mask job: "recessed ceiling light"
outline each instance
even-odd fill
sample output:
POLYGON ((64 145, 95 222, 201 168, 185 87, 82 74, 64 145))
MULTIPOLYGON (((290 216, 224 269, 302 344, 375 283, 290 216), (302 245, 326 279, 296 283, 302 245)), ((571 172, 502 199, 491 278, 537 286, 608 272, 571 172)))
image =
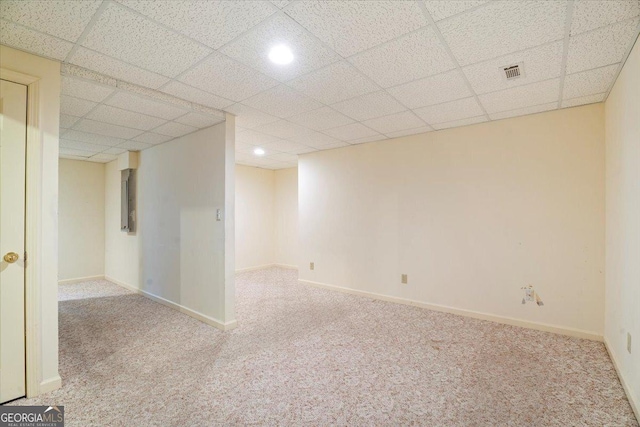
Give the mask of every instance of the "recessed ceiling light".
POLYGON ((264 149, 260 148, 255 148, 253 152, 256 155, 261 156, 265 154, 265 153, 264 149))
POLYGON ((278 45, 273 47, 269 53, 269 59, 273 62, 277 64, 283 65, 288 64, 293 60, 293 55, 291 51, 287 46, 283 45, 278 45))

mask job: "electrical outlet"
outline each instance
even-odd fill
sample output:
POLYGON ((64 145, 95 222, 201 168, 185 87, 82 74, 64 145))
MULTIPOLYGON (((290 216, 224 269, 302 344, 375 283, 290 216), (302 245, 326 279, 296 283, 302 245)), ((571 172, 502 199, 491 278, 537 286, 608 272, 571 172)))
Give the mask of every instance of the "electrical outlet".
POLYGON ((627 333, 627 349, 630 354, 631 352, 631 339, 632 341, 631 334, 629 333, 627 333))
POLYGON ((525 293, 526 297, 525 296, 526 301, 534 301, 534 293, 533 289, 525 289, 525 293))
POLYGON ((314 262, 310 262, 310 270, 314 270, 315 267, 314 262))
POLYGON ((402 274, 401 277, 401 283, 403 284, 407 284, 408 282, 408 275, 406 274, 402 274))

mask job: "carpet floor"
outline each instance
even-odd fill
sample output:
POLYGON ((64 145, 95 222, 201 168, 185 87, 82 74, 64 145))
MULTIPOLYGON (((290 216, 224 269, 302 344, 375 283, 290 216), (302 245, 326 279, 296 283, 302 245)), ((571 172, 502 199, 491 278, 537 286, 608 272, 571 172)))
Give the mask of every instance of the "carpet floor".
POLYGON ((66 426, 149 426, 324 425, 388 426, 411 425, 438 426, 638 426, 612 364, 602 343, 514 327, 309 287, 298 283, 294 270, 271 269, 238 274, 236 284, 238 329, 225 333, 185 315, 105 281, 60 286, 60 371, 64 387, 37 398, 14 401, 19 405, 65 405, 66 426))

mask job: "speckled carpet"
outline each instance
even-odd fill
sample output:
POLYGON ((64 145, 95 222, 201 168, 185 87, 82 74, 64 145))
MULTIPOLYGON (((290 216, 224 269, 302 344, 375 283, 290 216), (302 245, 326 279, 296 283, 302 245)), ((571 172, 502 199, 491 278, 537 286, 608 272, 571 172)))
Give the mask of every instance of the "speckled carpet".
POLYGON ((299 285, 296 271, 270 269, 237 275, 237 329, 224 333, 187 316, 104 281, 60 286, 60 370, 64 388, 35 399, 21 400, 13 404, 65 405, 67 426, 354 425, 361 426, 638 426, 603 344, 472 319, 299 285))

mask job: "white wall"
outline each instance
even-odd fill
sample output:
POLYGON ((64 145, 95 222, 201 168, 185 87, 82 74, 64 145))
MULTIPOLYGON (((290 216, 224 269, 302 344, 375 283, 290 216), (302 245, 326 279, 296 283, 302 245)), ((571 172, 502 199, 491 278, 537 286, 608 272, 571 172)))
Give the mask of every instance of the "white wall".
POLYGON ((604 309, 604 107, 597 104, 344 148, 301 155, 299 162, 299 207, 300 279, 498 317, 507 322, 526 322, 530 326, 593 337, 602 337, 604 309), (521 286, 533 285, 546 305, 521 304, 523 293, 521 286), (409 284, 399 282, 402 273, 408 274, 409 284), (311 261, 315 262, 315 271, 308 269, 311 261))
MULTIPOLYGON (((225 122, 217 125, 151 148, 140 153, 139 167, 136 172, 137 186, 137 232, 133 234, 122 233, 119 229, 120 172, 115 161, 107 166, 106 202, 108 211, 106 218, 106 277, 136 288, 153 297, 177 307, 192 315, 217 326, 232 326, 235 322, 233 310, 233 280, 228 284, 226 260, 227 245, 233 248, 233 237, 225 234, 225 225, 229 222, 233 228, 233 205, 230 212, 225 212, 228 185, 234 186, 226 182, 226 153, 230 144, 233 148, 233 135, 227 140, 225 122), (222 209, 223 221, 216 221, 216 209, 222 209)), ((229 276, 233 279, 233 271, 229 276)))
MULTIPOLYGON (((60 63, 0 45, 0 57, 4 68, 39 78, 39 117, 42 136, 39 146, 40 158, 28 163, 28 167, 39 169, 41 174, 40 196, 26 194, 33 206, 37 204, 39 228, 38 247, 35 252, 30 254, 38 261, 36 281, 40 286, 40 320, 37 333, 40 338, 41 346, 39 353, 41 381, 40 392, 50 391, 60 386, 60 378, 58 374, 58 313, 57 296, 58 260, 58 164, 60 91, 61 87, 60 63)), ((35 152, 28 148, 29 153, 35 152)))
POLYGON ((239 165, 235 165, 236 177, 236 192, 235 196, 236 208, 236 259, 235 270, 237 271, 274 264, 274 214, 275 172, 271 170, 239 165))
POLYGON ((640 234, 640 43, 636 43, 605 104, 606 118, 606 286, 605 339, 637 416, 640 420, 640 234), (627 351, 627 333, 632 335, 632 352, 627 351))
POLYGON ((105 245, 104 235, 105 229, 105 164, 65 159, 60 159, 59 166, 59 218, 58 222, 59 230, 59 281, 104 277, 105 245))
POLYGON ((275 189, 274 206, 275 210, 274 219, 274 263, 286 266, 297 267, 298 261, 298 172, 297 168, 289 168, 275 171, 275 189))

